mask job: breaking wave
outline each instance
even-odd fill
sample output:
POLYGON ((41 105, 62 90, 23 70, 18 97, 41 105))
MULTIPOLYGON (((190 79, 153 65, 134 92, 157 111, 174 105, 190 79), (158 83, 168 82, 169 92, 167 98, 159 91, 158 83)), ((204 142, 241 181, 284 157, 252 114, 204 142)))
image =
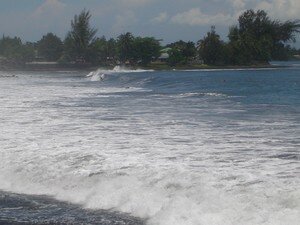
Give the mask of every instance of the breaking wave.
POLYGON ((98 209, 125 213, 142 218, 150 225, 279 225, 283 224, 298 225, 300 219, 299 164, 299 84, 299 70, 250 71, 180 72, 169 71, 153 72, 145 71, 131 72, 118 68, 114 70, 98 70, 87 74, 52 74, 33 76, 26 74, 14 79, 0 79, 0 190, 24 194, 45 195, 76 204, 88 209, 98 209), (229 96, 243 96, 234 98, 229 96))

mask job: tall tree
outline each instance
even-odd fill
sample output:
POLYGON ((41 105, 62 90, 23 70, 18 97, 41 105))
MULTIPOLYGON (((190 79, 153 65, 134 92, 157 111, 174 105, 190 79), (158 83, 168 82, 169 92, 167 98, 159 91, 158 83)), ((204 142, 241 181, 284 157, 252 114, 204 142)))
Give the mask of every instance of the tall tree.
POLYGON ((202 40, 198 41, 198 45, 199 53, 200 56, 206 64, 215 64, 220 63, 222 59, 223 49, 223 43, 220 38, 220 36, 216 33, 214 25, 213 27, 212 25, 211 29, 202 40))
POLYGON ((188 41, 190 42, 186 42, 181 40, 167 45, 166 47, 168 47, 174 49, 175 49, 181 52, 182 56, 184 57, 186 62, 190 59, 191 59, 196 56, 197 50, 195 46, 194 42, 188 41))
POLYGON ((57 61, 61 56, 63 51, 63 43, 60 38, 53 34, 54 33, 49 33, 42 37, 42 38, 37 44, 38 53, 39 55, 44 57, 47 60, 53 61, 57 61))
POLYGON ((7 58, 10 62, 15 63, 22 63, 30 61, 34 60, 33 59, 35 54, 34 51, 34 47, 32 43, 27 43, 23 44, 21 39, 18 37, 10 38, 12 37, 7 37, 3 36, 3 37, 0 41, 0 55, 1 55, 7 58))
POLYGON ((95 40, 95 36, 97 32, 98 31, 90 26, 90 21, 91 15, 89 11, 83 10, 79 15, 75 15, 73 20, 71 22, 71 31, 69 31, 65 40, 66 46, 66 52, 69 56, 69 57, 74 59, 75 60, 90 61, 89 54, 91 50, 91 46, 92 44, 95 40))
POLYGON ((158 58, 160 54, 160 45, 159 41, 152 37, 148 37, 142 38, 143 37, 139 37, 135 38, 133 43, 134 53, 134 57, 133 57, 136 62, 140 62, 141 64, 146 65, 150 63, 152 59, 158 58))
POLYGON ((174 66, 180 64, 186 64, 186 58, 185 58, 180 50, 176 48, 172 48, 172 49, 168 51, 169 57, 167 60, 167 62, 170 66, 174 66))
POLYGON ((299 21, 291 21, 281 22, 277 20, 271 20, 265 11, 261 10, 256 11, 252 10, 247 10, 239 17, 237 26, 231 27, 228 36, 230 41, 229 44, 233 49, 232 60, 233 62, 241 64, 262 63, 267 63, 271 58, 274 52, 278 52, 277 50, 290 41, 295 41, 295 33, 300 32, 300 25, 299 21))
POLYGON ((117 57, 117 43, 115 39, 111 38, 107 41, 107 45, 108 57, 110 60, 115 60, 117 57))
POLYGON ((106 38, 104 36, 100 38, 98 38, 92 43, 92 47, 93 51, 92 50, 93 57, 96 63, 97 62, 104 63, 106 60, 108 56, 108 51, 106 38))
POLYGON ((117 40, 117 44, 119 60, 123 63, 124 63, 127 61, 132 61, 135 53, 134 52, 134 45, 133 47, 134 41, 134 36, 129 32, 120 35, 117 40))

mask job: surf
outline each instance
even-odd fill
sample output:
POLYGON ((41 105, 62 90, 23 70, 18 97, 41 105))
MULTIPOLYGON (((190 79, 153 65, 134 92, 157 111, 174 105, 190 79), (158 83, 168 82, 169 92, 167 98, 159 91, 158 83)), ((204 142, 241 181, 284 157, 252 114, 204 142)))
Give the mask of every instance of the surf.
MULTIPOLYGON (((86 78, 87 72, 73 73, 22 73, 15 79, 0 79, 1 150, 0 155, 0 189, 5 192, 12 201, 33 202, 38 195, 44 196, 37 203, 50 197, 63 211, 69 209, 63 202, 79 208, 78 216, 85 210, 103 210, 113 215, 126 214, 140 219, 150 225, 174 225, 193 224, 216 225, 244 224, 273 225, 286 223, 296 225, 299 220, 299 205, 298 148, 299 118, 299 70, 283 69, 272 71, 223 71, 205 72, 168 71, 150 72, 146 71, 135 73, 129 72, 95 71, 86 78), (91 82, 91 77, 105 75, 102 81, 91 82)), ((47 200, 47 206, 52 204, 47 200)))

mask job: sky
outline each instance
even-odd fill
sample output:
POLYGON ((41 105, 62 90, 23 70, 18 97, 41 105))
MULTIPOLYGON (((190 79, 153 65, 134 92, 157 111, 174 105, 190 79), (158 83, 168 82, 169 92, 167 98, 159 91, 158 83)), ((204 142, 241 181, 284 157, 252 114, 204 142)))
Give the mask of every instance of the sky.
MULTIPOLYGON (((81 10, 86 9, 90 11, 92 15, 91 22, 92 26, 98 30, 97 36, 116 37, 122 33, 131 32, 136 36, 153 36, 158 39, 162 39, 164 44, 179 40, 190 41, 197 41, 203 38, 212 25, 225 41, 228 31, 228 27, 237 23, 238 16, 244 11, 248 9, 262 9, 266 11, 271 18, 282 20, 289 20, 300 19, 300 0, 0 0, 0 34, 20 37, 25 41, 39 41, 43 35, 51 32, 63 39, 70 28, 70 24, 75 14, 79 14, 81 10)), ((300 47, 300 38, 298 35, 297 40, 296 47, 300 47)))

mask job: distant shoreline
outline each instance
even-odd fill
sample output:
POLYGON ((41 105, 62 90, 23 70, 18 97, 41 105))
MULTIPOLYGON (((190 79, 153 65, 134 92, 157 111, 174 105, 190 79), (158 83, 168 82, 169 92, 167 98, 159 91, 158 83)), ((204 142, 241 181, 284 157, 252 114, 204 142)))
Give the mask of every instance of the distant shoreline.
POLYGON ((279 68, 283 68, 287 66, 281 66, 268 64, 240 66, 228 65, 229 66, 224 66, 208 65, 202 64, 200 65, 180 65, 172 67, 172 66, 165 65, 161 66, 151 65, 143 67, 140 68, 145 69, 151 69, 156 71, 160 71, 167 70, 165 71, 180 70, 214 70, 221 69, 219 70, 226 69, 262 69, 279 68))
MULTIPOLYGON (((166 64, 151 64, 146 66, 131 66, 125 65, 121 67, 136 70, 134 69, 139 69, 159 71, 169 71, 192 70, 190 71, 197 70, 235 70, 242 69, 240 70, 255 69, 268 69, 285 68, 289 66, 267 64, 238 66, 229 65, 227 66, 220 66, 200 64, 192 65, 184 65, 170 66, 166 64)), ((116 66, 102 66, 80 65, 73 65, 51 64, 29 64, 31 65, 17 66, 16 67, 12 66, 0 65, 0 71, 43 71, 47 72, 48 71, 52 72, 59 71, 94 71, 100 68, 110 70, 111 70, 116 66)))

